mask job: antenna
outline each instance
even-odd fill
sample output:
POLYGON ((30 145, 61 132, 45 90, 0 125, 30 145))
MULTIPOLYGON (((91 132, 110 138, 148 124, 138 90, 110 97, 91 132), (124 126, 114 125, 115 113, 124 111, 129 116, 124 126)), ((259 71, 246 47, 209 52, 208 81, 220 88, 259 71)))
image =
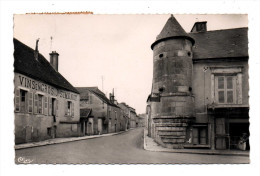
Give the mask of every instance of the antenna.
POLYGON ((52 41, 53 37, 51 35, 50 40, 51 38, 50 45, 50 52, 52 52, 52 41))

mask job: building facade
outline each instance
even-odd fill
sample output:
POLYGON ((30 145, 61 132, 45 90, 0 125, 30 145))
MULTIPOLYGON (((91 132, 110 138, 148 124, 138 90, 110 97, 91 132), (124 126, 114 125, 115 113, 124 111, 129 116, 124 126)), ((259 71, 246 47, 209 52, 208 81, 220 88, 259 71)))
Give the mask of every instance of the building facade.
POLYGON ((129 120, 130 124, 129 123, 130 127, 131 128, 136 128, 138 125, 138 119, 135 109, 129 106, 130 116, 129 120))
POLYGON ((80 131, 79 130, 79 102, 80 98, 77 90, 58 72, 58 53, 54 52, 50 53, 50 64, 38 51, 38 40, 37 42, 35 51, 16 39, 14 39, 14 83, 15 91, 14 89, 15 96, 14 100, 15 106, 15 142, 16 144, 39 141, 59 137, 66 137, 79 136, 80 131))
POLYGON ((200 148, 223 149, 238 149, 245 148, 249 149, 248 136, 249 138, 249 121, 248 110, 249 112, 248 93, 249 88, 248 79, 248 45, 247 28, 228 29, 224 30, 207 31, 207 22, 199 22, 195 23, 190 33, 186 33, 181 26, 173 16, 171 16, 151 47, 154 53, 153 64, 154 62, 153 75, 152 91, 147 100, 148 130, 148 135, 155 139, 155 141, 165 147, 172 148, 200 148))
POLYGON ((118 106, 122 109, 123 113, 123 116, 125 120, 124 129, 126 130, 130 128, 130 111, 129 107, 126 103, 122 102, 123 103, 119 103, 118 106))
POLYGON ((138 114, 138 127, 146 127, 146 121, 147 115, 145 114, 138 114))
POLYGON ((116 101, 113 94, 110 94, 110 98, 108 99, 102 91, 101 91, 96 87, 77 87, 77 89, 80 93, 80 106, 82 117, 81 116, 82 121, 81 124, 82 124, 83 135, 93 135, 110 133, 117 132, 125 130, 125 119, 123 116, 123 111, 116 103, 116 101), (91 110, 91 114, 87 118, 84 112, 87 108, 91 110))

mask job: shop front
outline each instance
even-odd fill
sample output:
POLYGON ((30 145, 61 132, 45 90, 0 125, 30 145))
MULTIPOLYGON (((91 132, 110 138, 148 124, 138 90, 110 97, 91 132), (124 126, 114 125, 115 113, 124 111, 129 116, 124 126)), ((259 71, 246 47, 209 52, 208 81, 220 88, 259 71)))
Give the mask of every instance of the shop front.
POLYGON ((214 133, 215 149, 225 149, 244 150, 248 150, 250 149, 249 142, 249 135, 250 137, 249 128, 249 107, 247 106, 238 105, 236 106, 228 106, 230 107, 225 106, 210 108, 208 110, 210 115, 214 116, 214 120, 215 126, 213 133, 214 133))

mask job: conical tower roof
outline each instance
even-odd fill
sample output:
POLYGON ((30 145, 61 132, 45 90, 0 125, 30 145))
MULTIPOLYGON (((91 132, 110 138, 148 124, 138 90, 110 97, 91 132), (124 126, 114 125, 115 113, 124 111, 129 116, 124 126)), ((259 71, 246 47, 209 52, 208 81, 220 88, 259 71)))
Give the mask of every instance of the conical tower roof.
POLYGON ((161 32, 156 38, 156 40, 151 46, 152 50, 154 46, 154 45, 160 42, 161 41, 173 38, 184 38, 189 39, 192 43, 193 44, 195 43, 194 39, 189 36, 181 26, 172 14, 171 16, 166 23, 161 32))

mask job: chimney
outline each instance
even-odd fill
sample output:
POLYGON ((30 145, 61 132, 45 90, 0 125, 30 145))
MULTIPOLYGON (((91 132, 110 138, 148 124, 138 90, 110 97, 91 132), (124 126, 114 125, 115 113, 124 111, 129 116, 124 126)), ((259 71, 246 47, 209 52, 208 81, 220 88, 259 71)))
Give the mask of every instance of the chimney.
POLYGON ((39 37, 36 41, 36 45, 34 53, 34 57, 37 61, 38 60, 39 50, 38 52, 38 47, 39 37))
POLYGON ((115 101, 114 94, 114 90, 113 88, 113 93, 111 93, 109 94, 110 98, 110 100, 113 104, 115 101))
POLYGON ((192 28, 191 32, 206 32, 207 30, 207 22, 205 21, 201 22, 196 22, 192 28))
POLYGON ((53 68, 58 72, 58 58, 59 54, 55 51, 52 51, 52 53, 50 53, 50 63, 53 68))

